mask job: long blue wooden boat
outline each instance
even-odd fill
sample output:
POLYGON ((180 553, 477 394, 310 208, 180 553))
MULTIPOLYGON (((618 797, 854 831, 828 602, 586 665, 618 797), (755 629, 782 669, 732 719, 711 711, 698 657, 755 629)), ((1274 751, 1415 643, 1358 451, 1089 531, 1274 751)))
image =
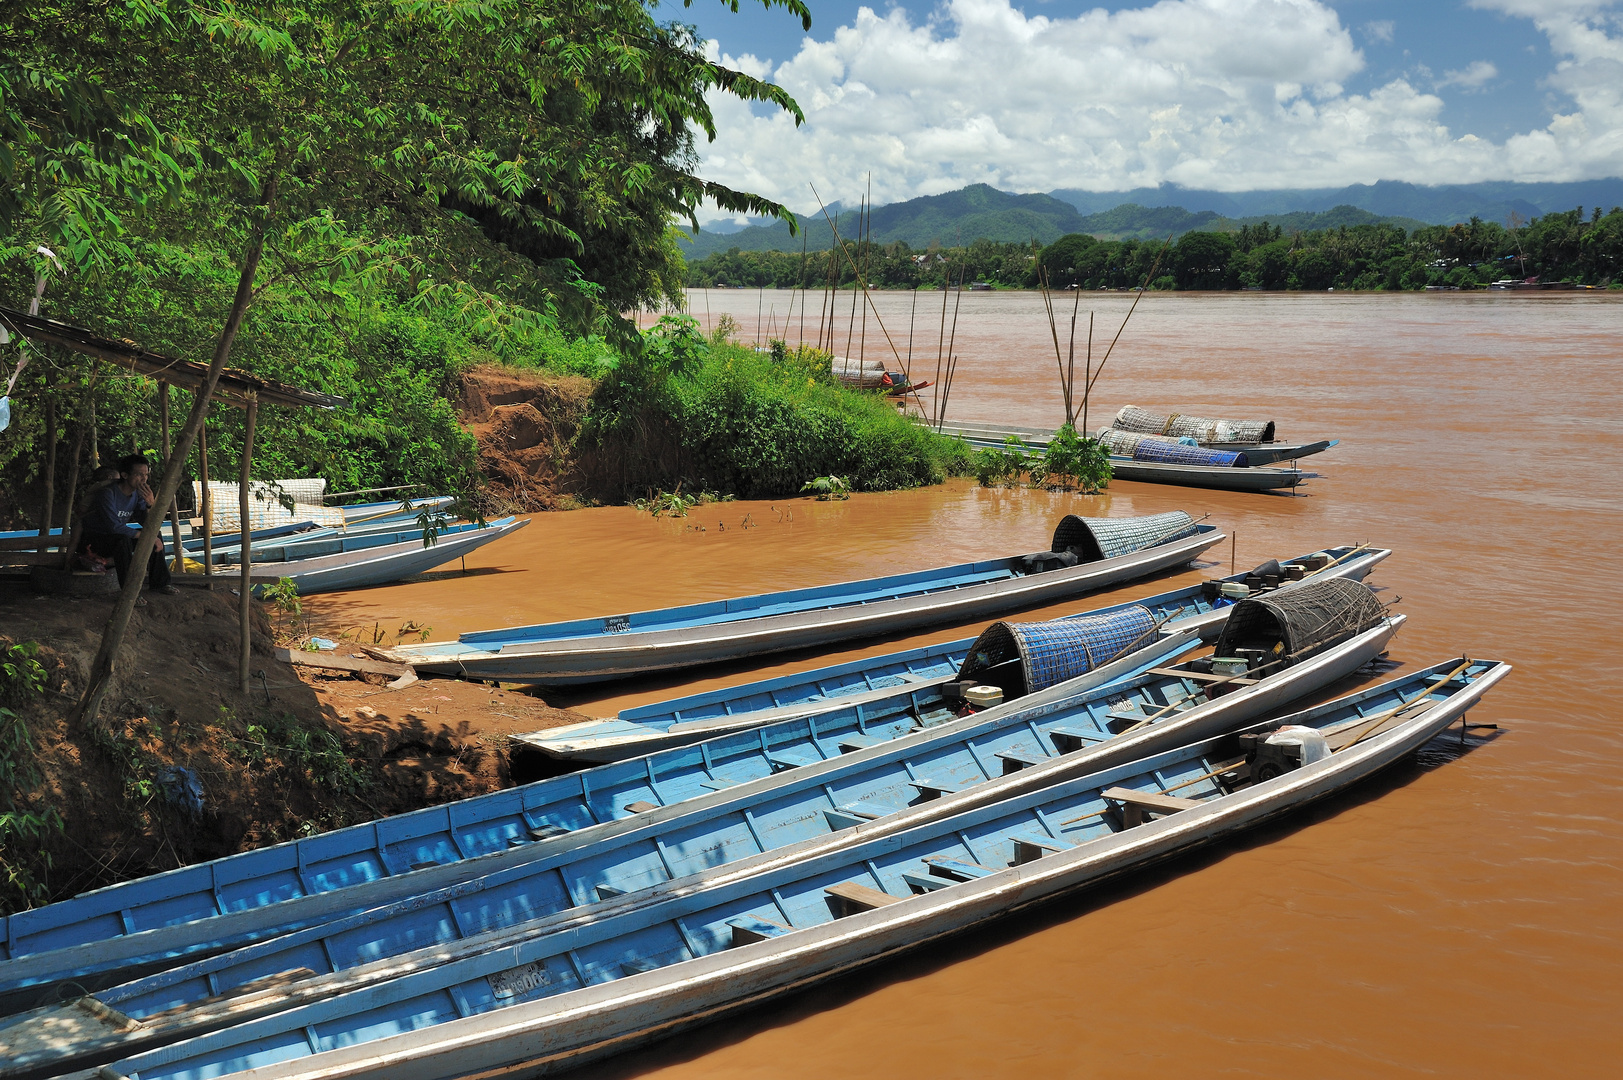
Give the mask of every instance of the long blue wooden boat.
POLYGON ((816 840, 719 870, 693 860, 694 872, 611 902, 590 921, 569 910, 511 930, 486 931, 457 942, 325 973, 310 969, 285 971, 275 985, 189 1006, 149 1012, 139 1022, 99 997, 56 1012, 54 1033, 37 1017, 35 1042, 15 1035, 19 1064, 112 1061, 96 1076, 142 1080, 227 1076, 252 1068, 256 1080, 450 1080, 462 1077, 553 1073, 925 943, 1226 836, 1344 789, 1409 755, 1456 722, 1511 670, 1506 663, 1459 658, 1279 719, 1078 773, 1054 783, 970 805, 934 804, 924 812, 847 827, 836 845, 816 840))
POLYGON ((1205 465, 1191 465, 1141 461, 1120 455, 1110 455, 1113 478, 1133 482, 1156 483, 1217 490, 1255 492, 1293 488, 1320 475, 1292 468, 1263 467, 1245 468, 1205 465))
POLYGON ((1213 527, 1195 523, 1186 513, 1177 512, 1131 519, 1083 519, 1068 515, 1059 523, 1049 551, 844 583, 627 614, 462 634, 458 641, 402 646, 390 651, 390 658, 426 671, 501 681, 559 686, 588 683, 722 660, 832 644, 1060 601, 1187 563, 1226 537, 1213 527))
MULTIPOLYGON (((293 536, 253 546, 251 552, 252 562, 294 562, 329 555, 361 551, 414 541, 420 546, 424 533, 422 526, 414 522, 392 521, 380 525, 360 526, 353 530, 336 530, 313 536, 293 536)), ((439 541, 481 529, 480 524, 469 522, 454 523, 441 522, 434 532, 439 541)), ((215 548, 216 561, 240 560, 240 544, 223 548, 215 548)))
MULTIPOLYGON (((1053 431, 1025 428, 1009 428, 996 425, 961 422, 942 428, 943 433, 957 436, 973 447, 979 449, 993 448, 1002 449, 1010 436, 1019 439, 1028 451, 1041 450, 1051 441, 1053 431)), ((1301 443, 1263 443, 1239 442, 1201 443, 1208 448, 1243 454, 1249 466, 1261 466, 1295 460, 1323 452, 1339 444, 1339 438, 1301 443)))
MULTIPOLYGON (((1286 658, 1300 658, 1276 674, 1233 682, 1234 692, 1219 696, 1225 680, 1209 675, 1209 659, 1166 668, 1159 665, 1199 641, 1198 631, 1177 636, 1150 668, 1139 654, 1120 661, 1138 674, 1118 683, 1109 665, 1092 673, 1094 689, 1076 693, 1064 684, 981 715, 921 730, 905 713, 887 725, 869 723, 865 734, 831 735, 830 717, 811 717, 549 782, 552 800, 513 821, 494 821, 511 850, 495 850, 476 864, 427 867, 418 873, 280 903, 273 912, 255 908, 0 963, 0 988, 13 1008, 61 981, 90 986, 89 976, 145 965, 175 968, 175 957, 212 952, 271 934, 312 930, 295 944, 328 939, 324 924, 338 925, 337 936, 416 940, 457 927, 480 926, 638 890, 674 874, 671 851, 682 848, 714 865, 834 831, 854 821, 879 818, 941 799, 956 803, 991 798, 1016 786, 1045 784, 1087 768, 1227 729, 1348 674, 1377 655, 1397 628, 1362 585, 1336 579, 1235 606, 1251 636, 1287 643, 1286 658), (592 772, 620 778, 608 795, 587 782, 592 772), (1311 613, 1313 627, 1285 623, 1298 610, 1311 613)), ((250 947, 250 971, 279 970, 285 938, 250 947)), ((269 875, 253 883, 261 895, 284 883, 269 875)), ((445 837, 421 837, 429 853, 445 837)), ((233 960, 215 958, 202 977, 233 960)))
POLYGON ((252 563, 251 579, 256 590, 285 578, 293 581, 300 595, 362 587, 396 581, 424 572, 468 554, 526 526, 530 520, 508 517, 479 526, 454 526, 442 531, 437 542, 425 547, 420 529, 416 531, 416 538, 377 546, 367 546, 363 536, 358 549, 282 562, 252 563))
MULTIPOLYGON (((884 718, 854 706, 846 711, 787 722, 422 810, 127 882, 11 916, 1 923, 8 959, 0 962, 0 1015, 28 1005, 55 984, 103 985, 103 974, 144 966, 170 967, 177 958, 215 951, 348 916, 365 909, 413 898, 533 861, 551 850, 597 845, 616 832, 665 818, 692 800, 724 801, 723 790, 755 794, 792 763, 839 758, 849 745, 880 744, 917 732, 948 737, 952 715, 930 726, 898 709, 884 718)), ((1157 640, 1078 679, 977 717, 984 725, 1026 707, 1082 695, 1095 688, 1133 679, 1188 652, 1200 642, 1197 633, 1157 640)))
MULTIPOLYGON (((906 696, 918 716, 943 707, 947 684, 954 681, 976 638, 971 637, 680 697, 620 711, 616 717, 587 721, 514 736, 515 740, 560 760, 588 762, 614 761, 700 741, 731 731, 760 726, 802 715, 906 696)), ((1104 616, 1138 606, 1148 610, 1164 634, 1193 628, 1215 637, 1232 601, 1220 598, 1219 585, 1257 579, 1248 572, 1126 603, 1088 610, 1064 617, 1068 620, 1104 616)), ((1307 571, 1306 581, 1335 576, 1361 581, 1392 552, 1365 545, 1327 548, 1283 563, 1307 571)), ((1277 587, 1292 588, 1299 582, 1287 579, 1277 587)))
MULTIPOLYGON (((842 740, 884 741, 929 726, 899 709, 882 718, 877 711, 854 705, 840 711, 713 739, 701 747, 684 747, 378 820, 105 887, 74 898, 0 918, 0 991, 83 975, 100 968, 78 965, 85 956, 113 966, 206 948, 428 890, 481 873, 462 866, 466 859, 501 862, 525 859, 529 842, 630 818, 647 802, 666 807, 776 772, 774 761, 836 754, 842 740), (230 919, 230 928, 215 930, 201 925, 215 919, 230 919), (333 895, 354 889, 358 898, 333 895)), ((1199 637, 1186 633, 1155 641, 1044 695, 1043 701, 1132 678, 1191 649, 1199 637)))

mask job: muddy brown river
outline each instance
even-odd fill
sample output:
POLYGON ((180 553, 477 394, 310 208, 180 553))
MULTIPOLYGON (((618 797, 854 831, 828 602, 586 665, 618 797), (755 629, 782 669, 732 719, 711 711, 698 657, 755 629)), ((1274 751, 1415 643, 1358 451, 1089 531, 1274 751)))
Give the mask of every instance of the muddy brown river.
MULTIPOLYGON (((438 639, 476 628, 619 612, 848 579, 1045 547, 1061 514, 1131 515, 1183 508, 1230 531, 1238 567, 1363 540, 1397 550, 1370 580, 1409 618, 1390 655, 1409 668, 1467 653, 1517 665, 1470 719, 1500 726, 1461 752, 1435 744, 1415 762, 1278 824, 979 932, 605 1063, 593 1076, 680 1078, 1132 1077, 1617 1076, 1623 997, 1623 685, 1615 644, 1623 580, 1623 294, 1604 295, 1148 295, 1096 386, 1090 421, 1097 428, 1125 403, 1198 415, 1276 418, 1283 441, 1339 436, 1342 444, 1302 465, 1321 474, 1298 497, 1231 494, 1118 482, 1103 496, 979 489, 970 481, 826 504, 800 500, 709 505, 673 521, 618 507, 538 516, 526 530, 468 558, 469 573, 311 600, 326 625, 425 623, 438 639)), ((956 331, 958 366, 947 418, 1051 426, 1063 418, 1049 324, 1037 294, 964 293, 956 331)), ((963 624, 831 654, 795 655, 548 697, 595 715, 678 693, 968 634, 963 624)), ((790 294, 714 290, 692 296, 701 322, 729 312, 753 339, 758 305, 780 334, 790 294)), ((933 378, 942 294, 920 294, 913 340, 915 377, 933 378)), ((1159 592, 1229 568, 1228 542, 1207 565, 1100 595, 1099 603, 1159 592)), ((1130 295, 1083 296, 1097 314, 1095 356, 1119 327, 1130 295)), ((881 296, 879 309, 905 360, 911 295, 881 296)), ((863 352, 890 359, 871 312, 863 352)), ((1028 613, 1036 619, 1095 605, 1091 599, 1028 613)))

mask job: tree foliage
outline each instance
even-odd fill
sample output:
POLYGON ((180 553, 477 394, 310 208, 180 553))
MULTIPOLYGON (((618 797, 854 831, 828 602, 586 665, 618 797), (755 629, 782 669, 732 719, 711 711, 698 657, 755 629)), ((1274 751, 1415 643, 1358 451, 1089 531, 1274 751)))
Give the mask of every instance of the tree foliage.
MULTIPOLYGON (((1151 285, 1181 289, 1344 290, 1411 290, 1434 286, 1476 288, 1506 278, 1605 286, 1623 282, 1623 210, 1595 208, 1550 214, 1532 221, 1502 225, 1477 219, 1448 226, 1429 226, 1411 231, 1384 223, 1291 232, 1266 222, 1242 225, 1234 231, 1185 232, 1169 254, 1169 273, 1151 285)), ((919 253, 903 244, 850 246, 854 258, 865 263, 865 278, 876 288, 939 288, 947 280, 984 281, 1007 287, 1036 287, 1036 266, 1045 267, 1053 288, 1122 289, 1137 287, 1161 250, 1162 241, 1103 240, 1084 234, 1070 234, 1045 247, 1035 260, 1029 245, 981 242, 919 253)), ((823 289, 832 280, 848 288, 854 279, 849 270, 831 275, 828 252, 814 252, 804 260, 799 252, 745 252, 734 250, 689 264, 688 285, 823 289)))

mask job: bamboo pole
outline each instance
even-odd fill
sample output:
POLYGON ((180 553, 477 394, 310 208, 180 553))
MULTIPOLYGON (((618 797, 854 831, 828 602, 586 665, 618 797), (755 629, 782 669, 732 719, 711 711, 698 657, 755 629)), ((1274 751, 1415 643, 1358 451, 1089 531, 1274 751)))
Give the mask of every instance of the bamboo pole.
MULTIPOLYGON (((201 511, 202 521, 205 578, 211 579, 213 575, 213 534, 212 529, 213 503, 208 462, 207 415, 205 402, 203 423, 199 427, 197 437, 199 456, 200 493, 198 504, 201 511)), ((206 584, 212 589, 212 581, 206 584)))
POLYGON ((49 540, 54 511, 57 446, 58 437, 55 399, 47 385, 45 399, 46 457, 44 472, 45 488, 43 498, 38 554, 43 555, 51 545, 49 540))
MULTIPOLYGON (((65 571, 71 571, 76 546, 81 530, 77 512, 80 466, 89 429, 88 418, 82 420, 78 426, 69 467, 69 482, 65 494, 65 509, 62 529, 67 539, 64 547, 61 568, 65 571)), ((92 371, 86 391, 86 417, 94 397, 96 386, 95 372, 92 371)))
POLYGON ((1091 393, 1092 386, 1108 362, 1109 357, 1132 315, 1139 301, 1147 290, 1148 282, 1153 279, 1162 259, 1170 247, 1171 239, 1170 234, 1168 239, 1147 273, 1123 322, 1101 362, 1100 368, 1090 379, 1084 394, 1091 393))
MULTIPOLYGON (((798 349, 803 350, 805 342, 804 327, 807 259, 808 231, 802 228, 803 246, 802 258, 797 283, 797 291, 800 295, 801 305, 801 318, 797 325, 798 339, 798 349)), ((793 318, 794 300, 794 294, 792 294, 790 304, 790 317, 793 318)))
POLYGON ((1093 337, 1094 321, 1094 312, 1090 310, 1085 372, 1085 386, 1082 407, 1083 425, 1084 435, 1089 430, 1088 413, 1091 384, 1091 346, 1093 337))
POLYGON ((239 604, 240 642, 238 672, 240 693, 249 694, 251 656, 251 620, 252 610, 250 492, 251 467, 258 408, 258 402, 256 395, 248 399, 239 483, 240 565, 239 604))
POLYGON ((1052 342, 1055 350, 1056 362, 1064 401, 1067 423, 1069 423, 1071 414, 1069 388, 1066 383, 1064 362, 1057 337, 1057 328, 1046 270, 1039 261, 1038 266, 1038 277, 1047 316, 1050 325, 1052 342))
MULTIPOLYGON (((1064 393, 1066 412, 1066 424, 1074 428, 1075 415, 1074 404, 1074 361, 1075 357, 1074 342, 1077 318, 1079 313, 1080 289, 1078 286, 1075 290, 1076 295, 1073 302, 1073 312, 1071 320, 1068 348, 1068 368, 1064 378, 1064 393)), ((1087 435, 1084 429, 1083 436, 1087 435)))
MULTIPOLYGON (((164 460, 167 464, 171 454, 171 423, 169 393, 169 384, 164 381, 159 381, 160 405, 161 447, 164 460)), ((181 542, 177 499, 171 499, 168 509, 172 543, 172 572, 179 573, 184 569, 184 550, 181 542)))
MULTIPOLYGON (((868 306, 873 308, 876 321, 886 340, 898 364, 902 363, 901 354, 883 321, 882 317, 869 294, 866 283, 859 268, 851 257, 849 251, 845 250, 840 240, 836 225, 834 239, 844 253, 857 279, 857 283, 862 291, 862 295, 868 306)), ((826 220, 829 218, 825 207, 823 211, 826 220)), ((812 193, 816 194, 814 186, 812 193)), ((905 370, 904 375, 909 374, 905 370)), ((820 195, 818 197, 821 205, 820 195)))
POLYGON ((948 370, 946 376, 946 385, 942 393, 941 406, 941 414, 938 420, 938 429, 944 421, 957 361, 954 350, 955 345, 956 325, 960 309, 964 278, 967 271, 967 256, 961 261, 956 296, 953 307, 953 318, 947 346, 948 370))
MULTIPOLYGON (((843 240, 841 244, 847 259, 851 263, 854 276, 852 287, 852 300, 851 315, 848 325, 846 355, 849 356, 854 338, 857 307, 858 303, 857 296, 860 274, 853 257, 849 250, 844 249, 843 240)), ((859 204, 858 235, 860 241, 863 225, 863 208, 865 204, 859 204)), ((861 365, 859 357, 859 370, 861 365)))
POLYGON ((932 396, 932 412, 935 428, 940 429, 940 402, 942 390, 942 369, 946 332, 946 314, 948 298, 951 291, 951 271, 949 262, 944 275, 943 290, 943 305, 938 335, 938 357, 935 378, 935 389, 932 396))
MULTIPOLYGON (((866 232, 869 238, 865 245, 860 229, 858 244, 863 260, 862 264, 865 276, 871 265, 871 235, 872 229, 871 218, 872 214, 871 201, 871 171, 868 177, 868 189, 866 197, 867 209, 866 232)), ((862 315, 861 337, 859 347, 859 362, 865 358, 865 343, 867 306, 864 305, 862 315)))

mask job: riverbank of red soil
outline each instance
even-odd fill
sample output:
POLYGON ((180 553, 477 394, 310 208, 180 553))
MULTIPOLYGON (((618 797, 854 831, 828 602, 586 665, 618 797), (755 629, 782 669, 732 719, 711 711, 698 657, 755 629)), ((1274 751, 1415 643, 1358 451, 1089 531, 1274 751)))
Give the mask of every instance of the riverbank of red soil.
MULTIPOLYGON (((35 776, 10 795, 23 811, 56 811, 65 823, 37 852, 18 840, 7 844, 4 861, 29 873, 41 898, 58 899, 113 882, 426 805, 482 794, 509 785, 507 735, 580 719, 531 697, 453 681, 420 682, 397 692, 359 677, 291 666, 275 659, 271 623, 262 610, 255 613, 252 692, 244 700, 237 685, 238 599, 229 592, 184 588, 175 596, 151 595, 135 613, 100 723, 85 726, 69 719, 97 648, 112 600, 48 598, 10 588, 0 590, 0 653, 19 642, 36 641, 47 682, 41 695, 26 695, 10 705, 27 730, 30 750, 12 765, 35 776), (204 810, 198 815, 167 799, 160 777, 173 765, 190 770, 201 784, 204 810)), ((0 900, 14 907, 22 898, 13 890, 0 900)))

